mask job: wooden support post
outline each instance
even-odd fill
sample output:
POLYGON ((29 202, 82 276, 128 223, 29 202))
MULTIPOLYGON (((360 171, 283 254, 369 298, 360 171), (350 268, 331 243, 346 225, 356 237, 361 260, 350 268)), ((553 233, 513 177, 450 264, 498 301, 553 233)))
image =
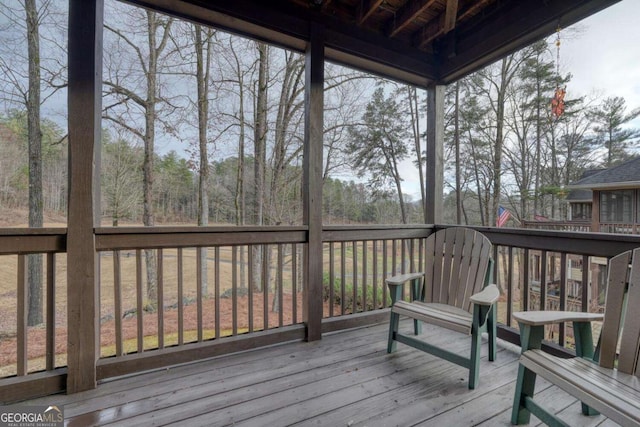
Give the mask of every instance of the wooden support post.
POLYGON ((444 91, 445 87, 440 85, 435 85, 427 88, 427 132, 426 155, 426 187, 425 218, 427 224, 440 224, 443 220, 443 196, 444 168, 443 164, 444 160, 443 152, 444 140, 444 91))
POLYGON ((593 190, 592 195, 592 211, 591 228, 591 232, 600 232, 600 191, 593 190))
POLYGON ((99 195, 96 188, 94 162, 99 159, 101 131, 102 41, 103 13, 103 0, 69 0, 69 51, 68 55, 69 71, 68 101, 69 163, 69 194, 67 248, 68 269, 67 274, 68 334, 68 362, 67 393, 74 393, 96 387, 96 365, 99 354, 98 296, 97 257, 93 231, 96 212, 99 212, 99 203, 93 198, 99 195))
POLYGON ((308 229, 305 276, 304 319, 307 327, 306 336, 307 341, 319 340, 321 336, 321 324, 323 312, 322 292, 323 256, 322 229, 322 182, 323 148, 324 70, 324 30, 320 25, 312 24, 310 34, 310 39, 306 51, 305 74, 305 121, 303 175, 303 220, 308 229))

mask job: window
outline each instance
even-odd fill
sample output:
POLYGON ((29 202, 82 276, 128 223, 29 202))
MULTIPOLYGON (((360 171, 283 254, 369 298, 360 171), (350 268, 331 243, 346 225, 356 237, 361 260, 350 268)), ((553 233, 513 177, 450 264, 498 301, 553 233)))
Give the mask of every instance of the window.
POLYGON ((618 190, 616 191, 603 191, 600 195, 600 222, 610 222, 629 223, 633 222, 633 190, 618 190))
POLYGON ((591 220, 592 216, 592 205, 589 201, 589 203, 571 203, 571 220, 591 220))

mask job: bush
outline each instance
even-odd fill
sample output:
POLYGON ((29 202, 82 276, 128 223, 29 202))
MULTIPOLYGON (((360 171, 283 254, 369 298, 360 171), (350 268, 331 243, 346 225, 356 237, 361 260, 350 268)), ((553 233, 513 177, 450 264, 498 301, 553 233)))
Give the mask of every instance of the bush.
MULTIPOLYGON (((376 284, 367 284, 366 289, 366 307, 363 308, 363 288, 361 283, 357 286, 356 295, 355 310, 354 307, 353 282, 345 281, 344 288, 344 301, 342 301, 342 283, 340 277, 335 277, 333 285, 333 299, 332 304, 344 307, 344 311, 357 312, 368 311, 383 307, 383 292, 382 287, 376 284), (377 286, 376 302, 373 300, 374 286, 377 286)), ((323 275, 323 301, 329 301, 330 295, 330 276, 326 271, 323 275)), ((391 302, 391 298, 387 295, 387 307, 391 302)))

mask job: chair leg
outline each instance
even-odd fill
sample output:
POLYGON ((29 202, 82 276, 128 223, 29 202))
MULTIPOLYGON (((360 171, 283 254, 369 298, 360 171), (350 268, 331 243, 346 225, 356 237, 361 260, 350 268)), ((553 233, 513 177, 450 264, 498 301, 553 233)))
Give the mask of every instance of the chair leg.
POLYGON ((474 320, 474 324, 472 326, 472 339, 470 361, 469 376, 469 380, 468 389, 474 389, 478 383, 479 377, 479 371, 481 348, 481 334, 476 320, 474 320))
MULTIPOLYGON (((411 282, 411 296, 410 294, 411 301, 418 300, 422 300, 421 290, 423 279, 422 277, 417 279, 413 279, 411 282)), ((414 318, 414 334, 419 336, 422 332, 422 322, 414 318)))
POLYGON ((488 357, 489 361, 495 361, 497 353, 496 343, 497 327, 497 312, 496 307, 497 306, 493 305, 490 310, 489 315, 487 321, 488 343, 488 357))
POLYGON ((420 320, 414 319, 414 334, 416 335, 420 335, 422 332, 422 323, 420 320))
POLYGON ((388 341, 387 352, 391 353, 395 351, 397 346, 397 342, 393 339, 396 332, 398 332, 400 315, 391 311, 390 316, 390 321, 388 341))
POLYGON ((523 366, 519 365, 513 405, 511 423, 515 425, 525 424, 529 423, 531 414, 529 410, 525 408, 524 403, 525 397, 533 397, 535 389, 536 374, 523 366))
MULTIPOLYGON (((529 423, 531 414, 529 410, 525 408, 525 397, 533 398, 535 389, 536 374, 532 371, 519 364, 518 373, 514 397, 511 422, 515 425, 529 423)), ((528 325, 519 324, 522 353, 531 349, 540 349, 543 336, 544 336, 544 326, 540 326, 532 327, 528 325)))

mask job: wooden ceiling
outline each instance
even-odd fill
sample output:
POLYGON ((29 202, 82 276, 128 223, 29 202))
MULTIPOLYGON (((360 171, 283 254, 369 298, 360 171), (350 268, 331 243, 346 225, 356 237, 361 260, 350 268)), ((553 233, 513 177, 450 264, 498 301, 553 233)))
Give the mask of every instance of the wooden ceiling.
POLYGON ((552 34, 558 26, 564 28, 621 0, 126 0, 132 3, 156 9, 296 50, 304 50, 312 25, 324 27, 326 56, 330 60, 423 86, 434 83, 443 84, 449 83, 535 41, 552 34))

